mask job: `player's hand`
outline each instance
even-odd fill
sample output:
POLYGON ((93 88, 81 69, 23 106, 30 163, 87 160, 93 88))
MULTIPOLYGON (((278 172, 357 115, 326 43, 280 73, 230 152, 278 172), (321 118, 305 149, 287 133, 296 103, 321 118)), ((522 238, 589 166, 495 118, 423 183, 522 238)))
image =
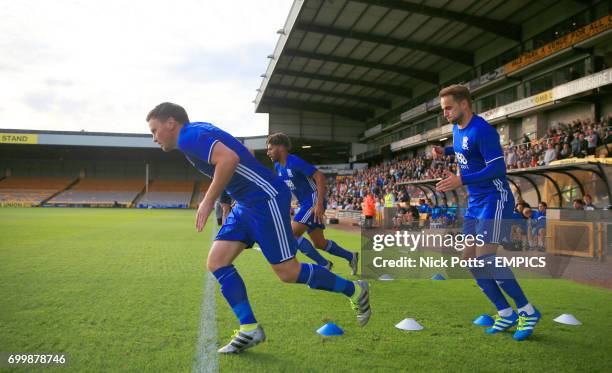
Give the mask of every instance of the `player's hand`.
POLYGON ((214 205, 206 204, 203 200, 199 205, 196 215, 196 229, 199 233, 200 232, 202 231, 207 221, 209 216, 213 210, 214 209, 214 205))
POLYGON ((445 172, 447 177, 436 184, 436 189, 441 192, 445 192, 453 190, 463 185, 462 182, 461 177, 446 170, 445 172))
POLYGON ((325 209, 322 203, 317 203, 314 210, 314 217, 315 223, 322 224, 324 223, 325 213, 325 209))
POLYGON ((444 148, 443 148, 440 146, 435 145, 433 146, 432 147, 432 155, 434 159, 436 159, 441 156, 444 155, 444 148))

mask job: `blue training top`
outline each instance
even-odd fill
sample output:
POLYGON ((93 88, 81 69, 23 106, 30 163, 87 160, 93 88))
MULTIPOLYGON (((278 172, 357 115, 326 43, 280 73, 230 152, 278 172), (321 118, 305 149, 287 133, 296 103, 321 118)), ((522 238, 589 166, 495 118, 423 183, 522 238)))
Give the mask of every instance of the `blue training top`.
POLYGON ((262 165, 240 141, 226 132, 209 123, 198 122, 184 124, 180 131, 177 143, 178 148, 192 165, 202 173, 212 178, 216 167, 210 163, 214 146, 219 142, 235 152, 240 160, 238 165, 225 190, 229 196, 240 204, 246 206, 251 206, 274 197, 283 191, 289 192, 281 180, 274 175, 271 170, 262 165))
POLYGON ((466 127, 461 130, 456 123, 453 128, 453 148, 456 160, 461 172, 462 183, 466 186, 470 199, 491 195, 512 195, 506 176, 506 170, 504 157, 498 133, 492 126, 481 117, 474 114, 466 127))
POLYGON ((317 171, 317 168, 293 154, 289 154, 284 167, 279 162, 275 162, 274 166, 278 176, 284 181, 295 196, 301 206, 308 205, 314 205, 317 195, 316 183, 311 176, 317 171))

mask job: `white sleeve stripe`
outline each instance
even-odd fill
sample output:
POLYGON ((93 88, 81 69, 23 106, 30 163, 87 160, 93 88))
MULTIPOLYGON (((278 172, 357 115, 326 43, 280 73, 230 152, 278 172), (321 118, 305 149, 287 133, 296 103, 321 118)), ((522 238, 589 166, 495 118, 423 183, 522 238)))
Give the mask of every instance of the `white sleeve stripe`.
POLYGON ((488 164, 496 160, 501 158, 502 159, 504 158, 503 154, 502 156, 497 157, 488 161, 485 161, 486 164, 488 164))
POLYGON ((211 164, 211 160, 212 154, 214 147, 219 141, 220 140, 214 140, 214 141, 211 145, 209 149, 209 152, 207 161, 210 165, 211 164))

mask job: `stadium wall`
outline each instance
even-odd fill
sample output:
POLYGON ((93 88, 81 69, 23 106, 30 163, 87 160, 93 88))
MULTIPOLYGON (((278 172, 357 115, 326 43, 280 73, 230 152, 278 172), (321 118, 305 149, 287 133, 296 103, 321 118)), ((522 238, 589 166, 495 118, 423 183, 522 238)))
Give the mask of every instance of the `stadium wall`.
POLYGON ((593 104, 585 103, 576 103, 557 109, 551 110, 543 114, 547 117, 547 121, 552 127, 559 123, 570 123, 575 120, 578 119, 594 118, 595 114, 595 109, 593 104))

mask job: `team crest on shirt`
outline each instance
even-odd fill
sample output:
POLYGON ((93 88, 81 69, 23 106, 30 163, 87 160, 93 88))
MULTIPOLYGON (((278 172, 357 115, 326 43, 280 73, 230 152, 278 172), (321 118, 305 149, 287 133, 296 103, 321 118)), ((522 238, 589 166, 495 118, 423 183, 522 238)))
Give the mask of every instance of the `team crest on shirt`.
POLYGON ((466 136, 464 136, 462 140, 462 149, 467 150, 469 150, 468 141, 468 137, 466 136))

